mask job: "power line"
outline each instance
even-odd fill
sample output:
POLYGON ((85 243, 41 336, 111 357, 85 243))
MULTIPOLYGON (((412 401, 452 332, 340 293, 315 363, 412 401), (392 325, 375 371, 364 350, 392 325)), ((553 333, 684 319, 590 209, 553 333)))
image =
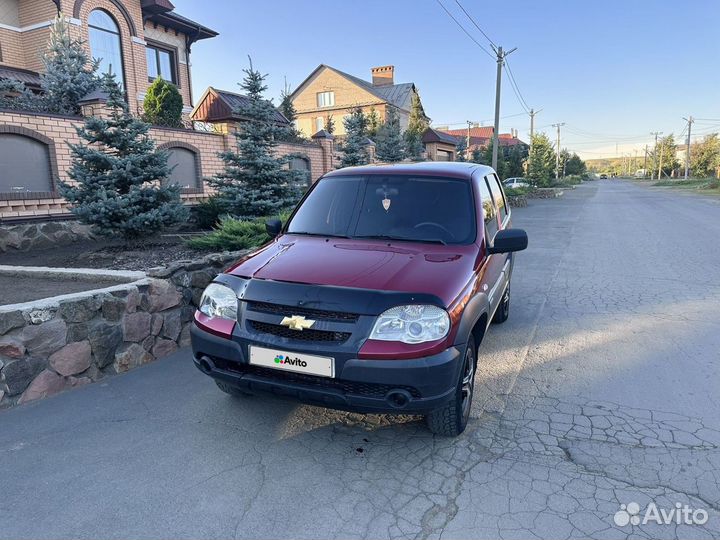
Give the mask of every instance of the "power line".
POLYGON ((465 34, 484 52, 490 57, 494 59, 496 58, 496 55, 492 53, 479 43, 451 13, 440 0, 435 0, 442 8, 445 12, 465 34))
POLYGON ((482 29, 476 22, 472 16, 468 13, 459 1, 460 0, 455 0, 456 3, 472 23, 489 42, 492 46, 494 51, 497 51, 497 46, 492 40, 482 29))
POLYGON ((521 106, 529 113, 530 112, 530 108, 521 93, 518 85, 508 61, 506 59, 504 66, 514 92, 519 101, 521 106))

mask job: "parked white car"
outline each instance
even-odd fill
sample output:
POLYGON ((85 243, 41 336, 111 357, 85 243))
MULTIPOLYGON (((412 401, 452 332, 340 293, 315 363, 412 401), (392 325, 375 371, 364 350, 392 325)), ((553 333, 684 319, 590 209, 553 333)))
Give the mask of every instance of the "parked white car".
POLYGON ((525 178, 516 177, 506 179, 503 183, 504 187, 513 189, 527 187, 531 185, 529 180, 525 178))

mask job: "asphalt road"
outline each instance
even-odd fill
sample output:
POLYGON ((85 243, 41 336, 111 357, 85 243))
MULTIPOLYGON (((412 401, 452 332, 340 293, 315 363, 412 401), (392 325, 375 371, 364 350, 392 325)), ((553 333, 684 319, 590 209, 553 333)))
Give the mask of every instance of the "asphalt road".
POLYGON ((516 260, 510 321, 492 328, 481 349, 476 402, 468 432, 456 439, 433 438, 417 418, 354 415, 303 406, 273 398, 231 399, 191 366, 188 351, 105 382, 0 413, 0 537, 5 538, 451 538, 720 538, 720 203, 716 200, 643 187, 620 181, 597 181, 582 186, 558 200, 536 201, 514 213, 515 225, 528 229, 531 247, 516 260), (637 502, 641 519, 650 503, 667 514, 678 504, 707 512, 706 524, 623 524, 622 504, 633 511, 637 502))

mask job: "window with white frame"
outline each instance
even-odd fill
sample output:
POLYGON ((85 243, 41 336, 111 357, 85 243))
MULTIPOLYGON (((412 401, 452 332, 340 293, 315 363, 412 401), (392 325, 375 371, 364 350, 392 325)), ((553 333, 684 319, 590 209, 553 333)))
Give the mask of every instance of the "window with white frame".
POLYGON ((315 131, 316 133, 324 129, 325 125, 323 117, 317 117, 315 120, 315 131))
POLYGON ((335 100, 334 92, 330 91, 321 92, 317 93, 317 107, 327 107, 334 106, 335 100))

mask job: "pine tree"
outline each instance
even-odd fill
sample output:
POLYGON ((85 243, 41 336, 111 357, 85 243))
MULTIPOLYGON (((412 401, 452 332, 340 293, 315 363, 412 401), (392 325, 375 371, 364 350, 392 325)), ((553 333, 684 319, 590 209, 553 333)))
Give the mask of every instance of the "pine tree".
POLYGON ((246 75, 240 86, 248 97, 247 103, 236 112, 246 119, 236 133, 237 151, 227 151, 220 155, 226 166, 224 171, 207 182, 218 191, 218 199, 232 215, 244 219, 273 215, 295 204, 300 196, 300 185, 305 179, 304 172, 286 168, 292 158, 288 156, 276 157, 275 152, 278 142, 291 136, 292 127, 277 122, 275 116, 276 110, 272 103, 263 97, 267 87, 264 83, 266 76, 254 70, 251 62, 249 68, 243 71, 246 75))
POLYGON ((378 131, 382 123, 380 117, 378 113, 373 106, 365 118, 365 122, 366 136, 374 141, 378 131))
POLYGON ((408 126, 404 134, 406 155, 413 161, 421 161, 423 149, 422 138, 429 125, 420 101, 418 93, 413 93, 411 100, 411 108, 408 122, 408 126))
POLYGON ((83 142, 69 145, 72 153, 72 165, 67 175, 77 184, 60 183, 60 192, 72 205, 71 210, 83 223, 92 225, 99 234, 110 236, 121 236, 129 240, 151 235, 165 227, 183 221, 187 216, 187 210, 181 203, 178 185, 164 185, 172 171, 167 162, 168 152, 156 150, 154 141, 148 135, 150 125, 130 115, 122 93, 113 75, 107 74, 102 77, 102 87, 109 95, 107 105, 110 113, 108 118, 89 117, 76 131, 83 142))
POLYGON ((402 133, 400 127, 399 117, 396 110, 391 106, 388 110, 386 120, 378 130, 376 138, 376 156, 379 161, 388 162, 398 162, 403 160, 405 156, 404 143, 402 133))
POLYGON ((547 135, 543 133, 533 135, 531 148, 528 159, 528 177, 540 187, 545 187, 549 186, 554 175, 556 163, 555 152, 552 144, 547 135))
POLYGON ((461 162, 466 161, 467 145, 467 141, 466 137, 461 136, 457 138, 456 149, 456 161, 461 162))
POLYGON ((343 150, 344 154, 341 163, 341 167, 364 165, 368 163, 369 159, 366 148, 367 139, 366 128, 366 119, 361 109, 357 107, 351 114, 344 118, 344 125, 346 134, 346 138, 343 145, 343 150))
POLYGON ((422 134, 407 129, 404 134, 404 138, 405 150, 407 157, 413 161, 422 161, 423 159, 424 146, 422 142, 422 134))
POLYGON ((335 123, 333 117, 333 115, 329 115, 326 120, 324 128, 324 130, 328 133, 332 135, 334 133, 335 129, 335 123))
POLYGON ((71 36, 64 16, 60 12, 53 22, 48 47, 42 56, 45 71, 41 76, 41 85, 46 94, 48 102, 55 112, 69 114, 76 114, 80 112, 79 101, 99 87, 99 81, 95 74, 99 64, 97 60, 91 60, 81 40, 76 39, 71 36))
POLYGON ((280 111, 290 123, 291 127, 286 132, 279 135, 283 141, 294 142, 304 142, 307 140, 304 134, 296 128, 297 112, 292 101, 291 96, 290 88, 286 83, 281 95, 281 100, 279 108, 280 111))
POLYGON ((0 78, 0 108, 5 108, 15 110, 42 112, 47 109, 47 102, 43 96, 38 96, 34 94, 21 82, 14 79, 4 78, 0 78))
POLYGON ((171 127, 182 127, 182 114, 183 104, 182 97, 176 86, 159 77, 148 88, 143 104, 144 113, 142 118, 147 122, 156 125, 171 127))

